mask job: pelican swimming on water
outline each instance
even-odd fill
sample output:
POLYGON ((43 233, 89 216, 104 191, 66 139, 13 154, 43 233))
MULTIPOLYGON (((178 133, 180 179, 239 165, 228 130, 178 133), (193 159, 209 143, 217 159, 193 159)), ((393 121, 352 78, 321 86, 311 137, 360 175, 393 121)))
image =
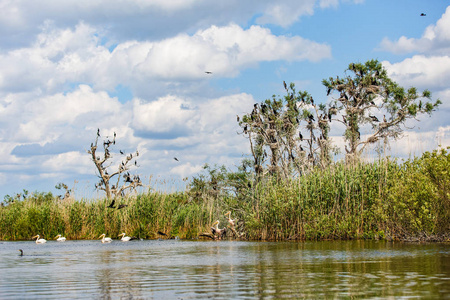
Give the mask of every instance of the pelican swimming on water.
POLYGON ((66 240, 66 238, 61 236, 61 234, 59 234, 54 238, 57 238, 57 241, 60 242, 65 242, 66 240))
POLYGON ((131 237, 127 236, 124 236, 127 234, 123 233, 119 235, 119 237, 122 236, 121 240, 124 242, 127 242, 131 240, 131 237))
POLYGON ((43 239, 38 238, 41 236, 37 235, 33 237, 32 238, 32 239, 36 238, 36 244, 42 244, 47 242, 45 241, 47 240, 43 239))
POLYGON ((98 238, 102 238, 102 243, 111 243, 112 241, 113 240, 109 237, 105 237, 106 235, 107 234, 103 234, 98 238))

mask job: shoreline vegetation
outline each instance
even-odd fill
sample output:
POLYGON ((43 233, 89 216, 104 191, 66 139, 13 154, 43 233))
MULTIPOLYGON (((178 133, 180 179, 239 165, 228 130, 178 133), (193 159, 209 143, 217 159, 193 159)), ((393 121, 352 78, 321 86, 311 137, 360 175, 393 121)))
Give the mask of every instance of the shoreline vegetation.
POLYGON ((251 153, 235 171, 206 165, 203 172, 194 177, 185 191, 170 193, 151 191, 131 196, 130 192, 143 185, 139 176, 128 172, 138 166, 139 151, 126 154, 122 151, 114 152, 117 133, 101 134, 100 128, 88 151, 95 166, 99 180, 95 186, 97 190, 105 192, 105 199, 74 201, 67 186, 61 182, 57 187, 67 190, 63 201, 49 193, 36 193, 6 198, 0 209, 0 240, 26 240, 38 234, 48 239, 62 233, 69 239, 97 239, 103 232, 114 238, 123 233, 140 238, 176 237, 186 239, 207 237, 218 240, 226 231, 228 237, 251 240, 315 240, 338 239, 373 239, 415 241, 450 241, 450 163, 449 148, 436 150, 402 162, 388 157, 369 162, 362 160, 362 154, 373 145, 381 155, 390 140, 400 138, 407 121, 413 121, 422 115, 431 115, 441 103, 440 99, 432 100, 429 90, 420 91, 413 87, 405 89, 389 78, 387 72, 378 60, 370 60, 365 63, 351 63, 343 75, 322 80, 328 100, 318 104, 307 91, 297 91, 294 84, 283 83, 286 93, 283 97, 274 95, 260 103, 254 103, 252 111, 235 119, 242 130, 239 134, 248 140, 251 153), (345 146, 341 161, 334 161, 342 149, 333 144, 330 134, 332 128, 337 132, 342 130, 345 146), (229 224, 231 230, 222 230, 229 224))
MULTIPOLYGON (((388 158, 373 162, 361 162, 353 165, 337 162, 325 169, 317 168, 297 178, 279 180, 275 175, 260 179, 256 185, 246 179, 245 171, 231 172, 223 168, 205 167, 206 173, 195 178, 189 188, 184 192, 162 193, 153 191, 116 199, 116 203, 129 205, 121 210, 108 208, 110 202, 107 198, 96 200, 70 198, 61 200, 50 193, 32 193, 24 198, 20 196, 12 198, 0 207, 0 240, 8 241, 29 240, 37 233, 49 240, 61 233, 69 240, 82 239, 97 239, 103 232, 115 239, 124 231, 130 236, 148 239, 177 237, 184 239, 195 239, 205 232, 209 232, 212 222, 219 220, 222 228, 228 223, 224 213, 231 211, 232 218, 237 220, 236 230, 240 240, 261 240, 274 241, 293 240, 366 239, 445 242, 450 239, 450 159, 449 148, 426 152, 421 156, 401 162, 388 158), (166 233, 168 237, 163 237, 159 233, 166 233)), ((234 234, 229 229, 227 239, 235 239, 234 234)))

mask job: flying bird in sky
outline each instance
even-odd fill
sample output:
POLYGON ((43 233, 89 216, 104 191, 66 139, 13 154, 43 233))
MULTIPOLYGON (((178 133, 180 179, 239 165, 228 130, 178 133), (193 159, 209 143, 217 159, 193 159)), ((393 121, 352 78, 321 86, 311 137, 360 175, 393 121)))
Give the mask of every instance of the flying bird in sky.
POLYGON ((205 71, 206 74, 211 74, 213 73, 209 71, 205 71))
POLYGON ((425 13, 421 13, 420 16, 426 16, 426 14, 425 13))
POLYGON ((177 157, 174 157, 175 162, 176 161, 179 161, 177 157))

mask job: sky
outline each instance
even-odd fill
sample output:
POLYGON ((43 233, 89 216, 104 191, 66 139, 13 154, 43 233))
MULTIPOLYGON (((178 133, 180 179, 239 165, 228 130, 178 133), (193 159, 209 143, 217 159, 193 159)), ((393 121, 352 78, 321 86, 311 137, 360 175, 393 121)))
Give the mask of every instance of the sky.
MULTIPOLYGON (((103 0, 41 0, 0 0, 0 160, 0 201, 6 195, 13 195, 23 190, 64 194, 54 188, 61 181, 73 189, 75 198, 102 197, 93 187, 98 180, 94 165, 87 152, 99 129, 103 137, 117 135, 113 151, 113 167, 121 160, 119 150, 129 153, 139 150, 138 167, 130 169, 130 173, 140 175, 146 188, 169 191, 179 189, 194 176, 198 175, 204 165, 224 165, 232 169, 250 153, 248 142, 240 133, 235 117, 250 112, 254 104, 283 93, 283 81, 295 83, 297 90, 306 90, 321 104, 332 100, 321 83, 322 79, 343 75, 349 63, 376 59, 383 63, 391 78, 406 88, 413 86, 431 91, 434 99, 440 99, 443 103, 431 117, 425 115, 407 126, 402 139, 389 142, 389 155, 406 158, 450 144, 450 0, 281 0, 277 1, 255 0, 238 1, 234 0, 131 0, 127 1, 103 0)), ((336 146, 342 146, 342 127, 331 131, 336 146)))

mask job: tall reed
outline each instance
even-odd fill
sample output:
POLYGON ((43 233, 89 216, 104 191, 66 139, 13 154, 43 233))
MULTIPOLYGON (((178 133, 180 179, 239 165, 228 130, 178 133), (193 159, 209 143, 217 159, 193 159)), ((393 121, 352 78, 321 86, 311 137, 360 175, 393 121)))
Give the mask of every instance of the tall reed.
POLYGON ((382 238, 404 239, 416 235, 448 234, 450 230, 450 157, 447 148, 426 153, 421 157, 399 163, 394 160, 386 159, 371 163, 362 163, 350 166, 343 163, 336 163, 326 169, 316 169, 304 176, 282 181, 270 177, 233 193, 229 193, 226 184, 224 191, 212 190, 174 192, 170 193, 150 192, 127 198, 116 199, 116 203, 129 205, 121 210, 108 208, 109 201, 105 199, 93 200, 58 200, 49 193, 35 193, 20 201, 15 201, 0 207, 0 240, 24 240, 38 234, 48 239, 54 238, 57 234, 63 234, 69 239, 94 239, 104 232, 115 238, 122 232, 141 238, 158 238, 158 231, 182 238, 195 238, 201 233, 209 230, 210 224, 217 220, 226 225, 224 213, 231 209, 233 218, 238 218, 238 230, 242 237, 250 239, 279 240, 382 238))

